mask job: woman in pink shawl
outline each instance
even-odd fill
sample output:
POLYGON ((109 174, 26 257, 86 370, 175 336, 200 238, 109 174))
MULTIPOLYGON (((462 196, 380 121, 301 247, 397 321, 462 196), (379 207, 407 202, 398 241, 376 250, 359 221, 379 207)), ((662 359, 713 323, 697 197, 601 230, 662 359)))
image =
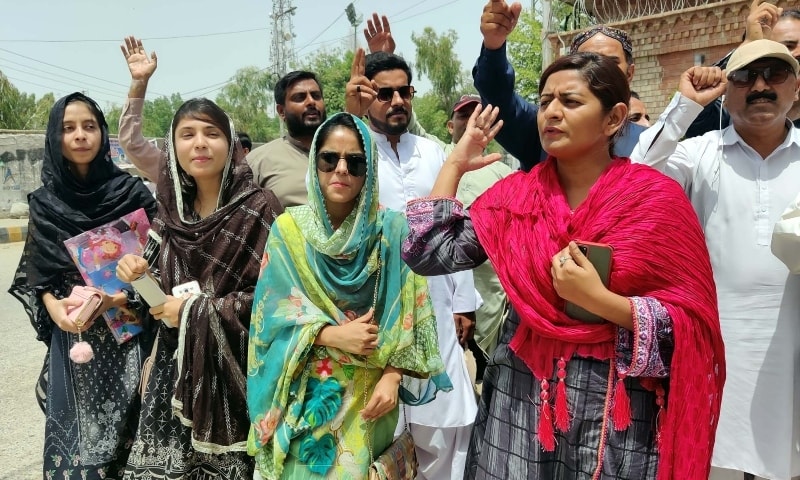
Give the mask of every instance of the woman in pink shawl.
POLYGON ((540 81, 539 135, 549 158, 528 173, 518 172, 495 184, 466 212, 454 196, 461 175, 497 159, 480 154, 501 127, 496 109, 475 110, 464 136, 443 167, 429 198, 410 201, 407 211, 411 232, 404 246, 404 259, 418 274, 437 275, 475 267, 488 258, 494 266, 513 307, 499 344, 485 373, 481 403, 472 435, 466 478, 489 479, 661 479, 704 480, 708 477, 725 371, 714 284, 704 238, 695 213, 678 184, 649 167, 631 164, 629 159, 612 156, 613 141, 626 124, 629 84, 612 59, 587 52, 559 58, 545 71, 540 81), (582 242, 604 243, 612 248, 608 287, 578 246, 582 242), (567 301, 601 318, 599 322, 585 322, 564 313, 567 301))

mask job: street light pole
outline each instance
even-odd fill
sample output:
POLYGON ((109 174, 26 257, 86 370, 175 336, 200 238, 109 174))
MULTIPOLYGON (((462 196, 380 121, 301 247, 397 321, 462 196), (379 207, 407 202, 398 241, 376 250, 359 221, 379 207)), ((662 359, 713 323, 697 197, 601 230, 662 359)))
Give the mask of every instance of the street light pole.
MULTIPOLYGON (((542 30, 542 69, 544 69, 552 63, 553 59, 553 52, 552 45, 548 38, 548 35, 553 32, 552 25, 551 0, 541 0, 542 30)), ((536 0, 533 0, 532 5, 533 9, 535 6, 536 0)))
MULTIPOLYGON (((271 50, 273 72, 274 72, 278 80, 288 73, 289 62, 293 63, 294 51, 293 52, 294 36, 293 27, 290 16, 295 13, 296 7, 292 6, 292 0, 273 0, 273 12, 270 16, 273 22, 273 26, 271 50)), ((279 120, 280 135, 283 136, 285 132, 285 126, 283 122, 279 120)))
POLYGON ((353 52, 355 52, 357 48, 357 28, 361 23, 363 19, 363 16, 357 14, 355 10, 354 3, 350 2, 345 9, 346 14, 349 22, 353 28, 353 52))

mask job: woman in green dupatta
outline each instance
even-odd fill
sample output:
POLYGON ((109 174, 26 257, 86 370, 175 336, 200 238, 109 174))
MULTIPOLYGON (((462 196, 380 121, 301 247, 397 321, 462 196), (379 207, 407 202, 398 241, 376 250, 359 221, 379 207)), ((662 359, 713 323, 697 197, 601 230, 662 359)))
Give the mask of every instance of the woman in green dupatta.
POLYGON ((391 444, 398 419, 398 395, 402 374, 432 378, 421 396, 403 396, 410 402, 430 401, 437 389, 451 389, 439 352, 435 322, 425 279, 413 273, 401 260, 400 249, 408 230, 403 214, 378 207, 377 161, 369 131, 357 117, 344 113, 333 116, 317 130, 309 157, 308 205, 288 208, 273 225, 262 264, 262 271, 256 290, 251 323, 248 374, 248 404, 251 421, 248 449, 256 458, 256 478, 269 479, 302 479, 313 478, 366 479, 370 462, 391 444))

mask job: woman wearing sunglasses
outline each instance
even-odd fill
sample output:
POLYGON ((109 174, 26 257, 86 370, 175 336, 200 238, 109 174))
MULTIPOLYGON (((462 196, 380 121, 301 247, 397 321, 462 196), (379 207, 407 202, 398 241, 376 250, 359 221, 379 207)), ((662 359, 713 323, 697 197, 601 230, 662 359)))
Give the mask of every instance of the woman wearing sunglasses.
POLYGON ((370 462, 391 444, 398 419, 398 395, 402 374, 431 378, 430 395, 414 395, 421 403, 430 399, 437 388, 450 388, 438 349, 436 325, 425 279, 412 273, 400 257, 400 245, 408 229, 402 214, 378 208, 377 162, 368 128, 356 117, 343 113, 332 116, 316 133, 309 156, 308 205, 291 207, 275 221, 265 253, 252 315, 248 371, 248 405, 252 422, 248 442, 249 453, 256 456, 256 478, 321 478, 364 479, 370 462))

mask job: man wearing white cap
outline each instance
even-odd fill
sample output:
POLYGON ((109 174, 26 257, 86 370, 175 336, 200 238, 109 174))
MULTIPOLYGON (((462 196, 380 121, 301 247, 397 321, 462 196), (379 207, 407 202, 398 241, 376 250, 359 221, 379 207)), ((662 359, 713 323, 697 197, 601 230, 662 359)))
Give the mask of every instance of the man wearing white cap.
MULTIPOLYGON (((712 480, 767 478, 784 480, 800 476, 800 385, 798 357, 800 350, 800 279, 769 251, 773 227, 800 190, 800 133, 786 117, 798 95, 798 63, 783 44, 763 39, 743 44, 731 56, 724 75, 727 80, 714 85, 692 84, 691 75, 682 77, 680 93, 701 104, 722 93, 733 124, 729 127, 678 143, 672 151, 664 145, 651 149, 643 160, 682 184, 703 225, 715 275, 722 332, 726 349, 727 375, 713 459, 712 480)), ((662 124, 671 116, 666 111, 650 132, 676 127, 662 124)), ((699 113, 703 106, 689 101, 689 113, 699 113)))

